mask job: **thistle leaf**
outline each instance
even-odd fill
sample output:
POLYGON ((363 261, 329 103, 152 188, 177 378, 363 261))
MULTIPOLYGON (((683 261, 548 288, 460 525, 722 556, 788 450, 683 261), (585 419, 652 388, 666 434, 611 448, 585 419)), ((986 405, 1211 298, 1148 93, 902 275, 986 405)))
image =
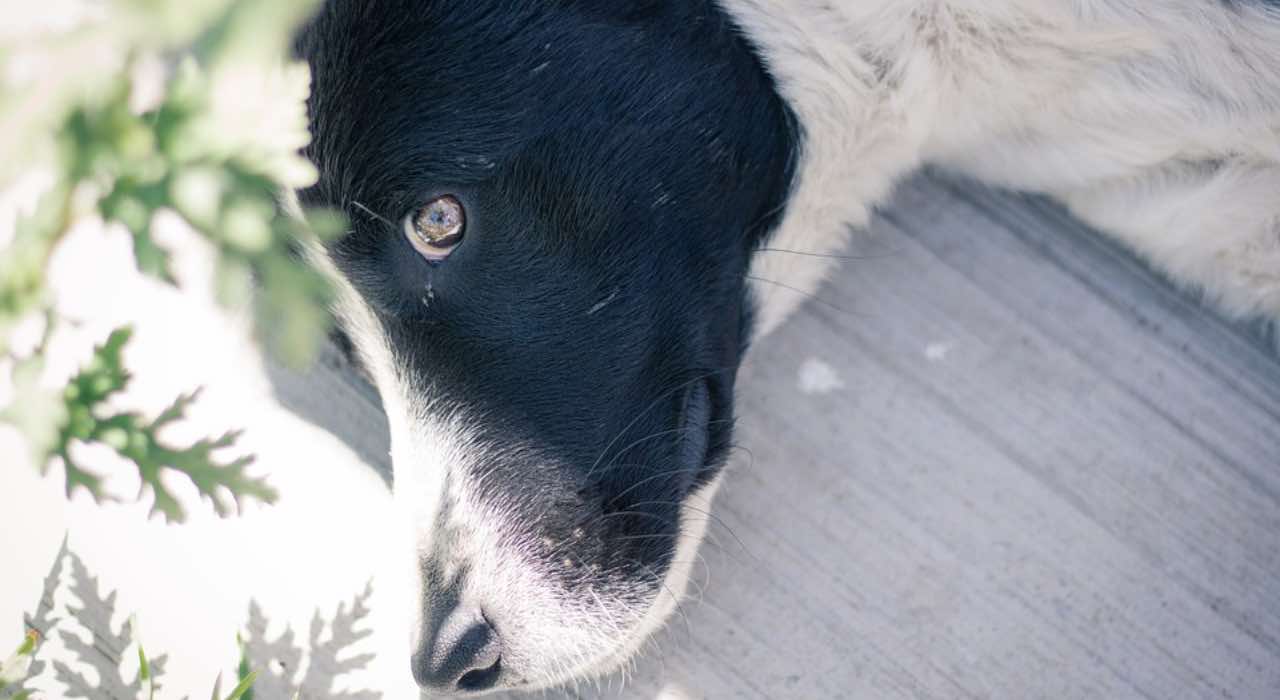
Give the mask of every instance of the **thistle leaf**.
POLYGON ((250 455, 224 461, 214 453, 233 447, 239 436, 239 432, 227 432, 215 439, 202 439, 187 447, 172 446, 160 437, 162 428, 182 419, 199 392, 179 396, 153 420, 148 421, 135 412, 108 412, 105 403, 128 386, 129 376, 123 364, 123 351, 132 333, 128 327, 114 330, 102 345, 96 348, 89 362, 71 379, 63 393, 61 412, 62 420, 51 443, 44 446, 38 453, 41 465, 60 457, 66 473, 66 488, 69 496, 79 488, 85 489, 97 501, 107 499, 101 476, 79 465, 70 452, 74 442, 103 444, 134 464, 138 471, 143 492, 150 490, 154 496, 152 512, 162 514, 168 522, 183 522, 187 514, 162 478, 165 470, 183 474, 192 482, 201 496, 209 500, 218 514, 225 517, 239 510, 245 498, 272 503, 278 495, 263 479, 248 475, 246 470, 254 461, 250 455))

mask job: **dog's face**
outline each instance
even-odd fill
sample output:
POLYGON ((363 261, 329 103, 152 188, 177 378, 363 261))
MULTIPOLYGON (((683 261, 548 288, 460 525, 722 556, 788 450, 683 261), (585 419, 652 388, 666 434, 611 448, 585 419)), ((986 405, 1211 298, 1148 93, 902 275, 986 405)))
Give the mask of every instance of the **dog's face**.
POLYGON ((765 73, 727 19, 711 3, 614 2, 461 2, 333 0, 299 39, 299 51, 313 66, 311 155, 323 175, 302 200, 343 209, 352 229, 328 251, 343 285, 348 330, 382 395, 392 428, 395 496, 412 520, 415 630, 408 656, 419 685, 442 693, 547 686, 610 668, 625 660, 674 607, 702 531, 708 497, 730 445, 734 377, 750 326, 745 277, 750 254, 782 208, 791 157, 789 120, 765 73))

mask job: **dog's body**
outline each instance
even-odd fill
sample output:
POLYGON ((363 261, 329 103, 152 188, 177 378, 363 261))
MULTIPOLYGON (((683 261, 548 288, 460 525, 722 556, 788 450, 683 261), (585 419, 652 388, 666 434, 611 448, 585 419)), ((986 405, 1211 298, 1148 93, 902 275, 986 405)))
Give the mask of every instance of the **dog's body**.
MULTIPOLYGON (((901 175, 929 163, 997 185, 1053 195, 1084 219, 1123 241, 1182 284, 1202 290, 1230 314, 1280 317, 1280 21, 1280 3, 1217 0, 840 0, 836 2, 729 0, 724 4, 758 46, 804 131, 802 154, 788 212, 770 246, 826 253, 836 252, 901 175)), ((758 256, 759 276, 812 289, 825 272, 810 264, 792 271, 785 256, 758 256)), ((798 302, 797 296, 761 289, 772 305, 763 316, 766 329, 798 302)))
POLYGON ((354 218, 353 231, 329 251, 348 328, 381 393, 391 422, 396 489, 414 532, 413 668, 423 687, 448 692, 551 685, 606 670, 627 660, 670 612, 684 585, 729 445, 734 373, 750 333, 771 330, 834 265, 830 260, 755 252, 762 248, 835 254, 902 175, 931 163, 990 183, 1051 194, 1232 314, 1280 317, 1280 8, 1260 0, 694 0, 469 2, 332 0, 298 44, 314 70, 312 155, 323 177, 303 200, 340 206, 354 218), (421 235, 425 212, 438 224, 466 216, 465 237, 441 247, 421 235), (748 288, 751 277, 791 286, 748 288))

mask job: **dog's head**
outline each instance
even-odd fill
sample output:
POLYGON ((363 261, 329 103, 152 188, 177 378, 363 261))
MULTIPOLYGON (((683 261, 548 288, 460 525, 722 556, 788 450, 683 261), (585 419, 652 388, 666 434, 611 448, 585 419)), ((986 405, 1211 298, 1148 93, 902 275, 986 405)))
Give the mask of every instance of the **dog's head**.
POLYGON ((745 281, 749 257, 782 208, 793 147, 787 112, 750 48, 713 2, 331 0, 298 40, 313 70, 311 155, 322 175, 302 201, 342 208, 351 219, 351 230, 327 251, 344 289, 347 328, 382 395, 392 428, 395 496, 413 519, 414 633, 409 656, 419 685, 444 692, 547 686, 612 667, 627 658, 675 606, 704 526, 708 497, 730 445, 734 379, 751 321, 745 281))

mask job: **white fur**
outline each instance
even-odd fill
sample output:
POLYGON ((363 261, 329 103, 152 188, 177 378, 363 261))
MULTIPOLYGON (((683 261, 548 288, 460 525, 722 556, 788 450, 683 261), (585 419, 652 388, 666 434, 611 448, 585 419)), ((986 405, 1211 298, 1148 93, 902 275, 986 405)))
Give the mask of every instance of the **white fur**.
POLYGON ((687 497, 681 511, 680 532, 674 553, 661 587, 643 615, 626 633, 621 644, 595 662, 581 670, 577 677, 603 674, 625 664, 680 606, 685 597, 697 553, 710 521, 709 511, 723 478, 723 471, 706 484, 687 497))
MULTIPOLYGON (((1280 14, 1255 4, 1207 0, 721 0, 761 53, 804 132, 793 197, 771 246, 823 253, 836 252, 903 175, 923 164, 935 164, 996 185, 1047 193, 1137 251, 1184 285, 1202 290, 1231 315, 1280 317, 1280 139, 1280 14)), ((835 264, 762 254, 753 265, 752 275, 812 291, 835 264)), ((805 297, 778 287, 761 285, 761 332, 768 332, 805 297)))
MULTIPOLYGON (((414 652, 424 630, 424 563, 439 567, 448 581, 465 569, 462 603, 481 606, 503 628, 503 664, 516 670, 535 687, 545 687, 606 672, 626 662, 668 618, 684 594, 696 552, 707 525, 706 511, 720 483, 718 476, 689 498, 701 504, 682 509, 680 534, 672 562, 660 584, 650 580, 599 583, 599 592, 587 598, 569 596, 556 583, 549 566, 574 566, 573 560, 547 556, 521 531, 521 518, 502 504, 486 503, 476 498, 490 456, 471 435, 465 415, 440 416, 426 409, 424 388, 413 385, 368 306, 320 249, 308 251, 312 264, 325 273, 337 291, 336 311, 379 390, 389 422, 395 498, 405 542, 401 562, 392 564, 391 571, 402 572, 406 580, 389 582, 396 592, 390 596, 405 612, 407 630, 406 660, 414 652)), ((536 465, 549 459, 530 446, 507 445, 502 456, 536 465)), ((296 211, 296 198, 285 206, 296 211)))

